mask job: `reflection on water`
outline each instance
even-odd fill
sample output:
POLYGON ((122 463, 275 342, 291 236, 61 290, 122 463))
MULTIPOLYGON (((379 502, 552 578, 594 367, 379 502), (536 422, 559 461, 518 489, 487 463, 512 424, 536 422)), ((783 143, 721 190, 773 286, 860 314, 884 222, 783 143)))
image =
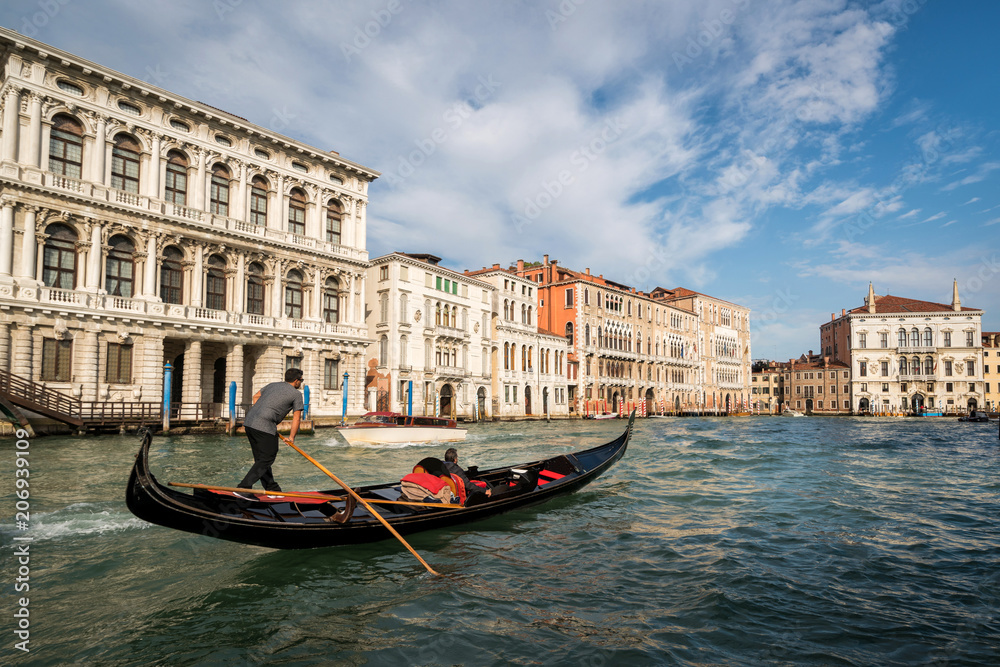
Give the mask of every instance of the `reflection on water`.
MULTIPOLYGON (((395 541, 352 547, 286 552, 234 544, 147 525, 128 513, 123 488, 138 444, 134 437, 49 438, 32 442, 32 664, 173 665, 250 664, 815 664, 995 664, 999 646, 1000 448, 991 425, 915 420, 742 418, 641 420, 628 453, 606 476, 574 495, 471 525, 410 536, 410 543, 443 577, 433 578, 395 541)), ((604 443, 619 434, 623 421, 475 424, 459 447, 463 464, 490 467, 525 461, 604 443)), ((151 460, 159 480, 233 485, 252 462, 246 440, 221 436, 155 438, 151 460)), ((441 456, 448 445, 349 446, 331 431, 297 443, 344 479, 357 486, 400 478, 423 456, 441 456)), ((279 454, 274 473, 285 489, 330 489, 331 480, 287 447, 279 454)), ((3 524, 4 548, 9 554, 14 527, 3 524)), ((12 489, 4 487, 7 506, 13 505, 12 489)))

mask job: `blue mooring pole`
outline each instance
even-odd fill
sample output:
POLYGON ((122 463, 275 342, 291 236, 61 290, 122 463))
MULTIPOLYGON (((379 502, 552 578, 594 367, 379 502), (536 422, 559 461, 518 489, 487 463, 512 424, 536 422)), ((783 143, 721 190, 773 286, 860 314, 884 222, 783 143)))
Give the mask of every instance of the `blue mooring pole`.
POLYGON ((171 395, 172 373, 173 368, 171 362, 166 362, 164 369, 163 401, 162 424, 162 429, 164 433, 168 432, 170 427, 170 411, 171 395))
POLYGON ((409 379, 408 384, 408 401, 407 416, 413 417, 413 381, 409 379))
POLYGON ((309 410, 310 406, 310 389, 308 385, 305 384, 303 394, 304 392, 304 401, 303 420, 308 419, 309 410))
POLYGON ((235 435, 236 411, 236 394, 237 386, 235 381, 231 381, 229 388, 229 435, 235 435))
POLYGON ((349 375, 346 371, 343 376, 343 395, 342 418, 342 423, 346 424, 347 409, 348 401, 348 387, 349 375))

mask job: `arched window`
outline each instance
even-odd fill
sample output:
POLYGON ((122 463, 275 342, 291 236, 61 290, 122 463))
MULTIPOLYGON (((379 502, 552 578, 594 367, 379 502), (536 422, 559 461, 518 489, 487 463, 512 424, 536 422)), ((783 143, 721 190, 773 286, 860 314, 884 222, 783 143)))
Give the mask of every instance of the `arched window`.
POLYGON ((590 327, 589 323, 585 325, 585 345, 589 346, 591 343, 590 331, 590 327))
POLYGON ((264 271, 262 266, 257 263, 251 263, 247 270, 247 300, 246 309, 249 314, 263 315, 265 299, 263 275, 264 271))
POLYGON ((532 307, 528 305, 527 314, 527 324, 530 325, 532 324, 532 307))
POLYGON ((329 277, 325 282, 323 296, 323 320, 327 323, 336 325, 339 321, 339 297, 337 280, 333 277, 329 277))
POLYGON ((250 223, 259 226, 266 226, 267 222, 267 199, 268 183, 263 177, 257 176, 252 179, 251 185, 250 204, 250 223))
POLYGON ((510 350, 509 343, 504 342, 504 369, 509 371, 510 367, 510 350))
POLYGON ((898 347, 907 347, 907 338, 905 329, 900 328, 897 333, 898 335, 898 347))
POLYGON ((920 337, 918 329, 914 327, 911 331, 910 339, 912 347, 918 347, 920 344, 920 337))
POLYGON ((222 216, 228 216, 229 212, 230 188, 231 175, 227 167, 221 163, 217 163, 213 168, 210 185, 210 212, 222 216))
POLYGON ((75 288, 75 273, 77 233, 67 225, 57 224, 47 225, 45 232, 48 237, 45 241, 43 252, 43 282, 44 286, 71 290, 75 288))
POLYGON ((522 346, 521 351, 522 371, 527 371, 527 346, 522 346))
POLYGON ((183 272, 182 267, 183 253, 176 246, 168 246, 163 250, 160 275, 161 280, 160 293, 161 300, 165 303, 181 304, 183 299, 183 272))
POLYGON ((481 336, 486 337, 490 337, 490 316, 488 312, 484 312, 482 322, 481 336))
POLYGON ((526 317, 527 308, 525 304, 521 304, 521 320, 522 324, 527 324, 527 315, 526 317))
POLYGON ((911 370, 912 374, 917 375, 921 374, 921 363, 919 357, 914 356, 911 360, 911 370))
POLYGON ((899 371, 900 375, 908 375, 908 365, 907 358, 903 357, 899 357, 899 371))
POLYGON ((932 376, 934 372, 934 366, 932 357, 929 356, 924 358, 924 374, 928 376, 932 376))
POLYGON ((572 322, 567 322, 565 328, 565 336, 568 341, 568 343, 571 347, 573 344, 573 335, 574 331, 572 322))
POLYGON ((528 369, 531 370, 533 369, 532 356, 533 347, 529 347, 528 350, 527 359, 528 369))
POLYGON ((208 267, 206 285, 206 308, 216 310, 226 310, 226 279, 225 275, 226 261, 218 255, 212 255, 207 262, 208 267))
POLYGON ((402 293, 400 296, 399 307, 400 311, 399 316, 401 322, 406 322, 407 318, 408 304, 408 297, 406 293, 402 293))
POLYGON ((342 208, 340 201, 334 199, 330 201, 327 208, 326 225, 326 241, 335 244, 341 244, 341 238, 342 208))
POLYGON ((407 353, 408 339, 406 335, 402 335, 400 338, 399 357, 399 366, 405 366, 407 362, 407 353))
POLYGON ((167 155, 165 186, 165 201, 181 206, 186 206, 187 178, 189 164, 186 156, 178 150, 170 150, 167 155))
POLYGON ((379 296, 380 316, 379 323, 385 323, 389 321, 389 300, 388 293, 383 293, 379 296))
POLYGON ((109 241, 110 249, 107 254, 105 277, 105 289, 109 295, 129 298, 133 296, 134 255, 134 246, 130 239, 123 235, 115 235, 109 241))
POLYGON ((432 349, 432 343, 430 339, 425 339, 425 343, 424 347, 425 355, 424 365, 425 369, 429 369, 433 366, 432 349))
POLYGON ((291 319, 302 319, 302 314, 303 293, 302 274, 297 270, 293 270, 288 273, 285 284, 285 316, 291 319))
POLYGON ((78 179, 82 177, 82 144, 83 128, 76 120, 66 114, 59 114, 53 118, 50 134, 49 163, 48 170, 52 173, 78 179))
POLYGON ((435 318, 435 324, 439 326, 442 325, 442 308, 440 302, 436 303, 435 318))
POLYGON ((305 216, 306 202, 305 193, 301 190, 297 188, 291 191, 289 199, 288 224, 288 231, 294 234, 301 235, 305 235, 305 216))
POLYGON ((932 331, 929 327, 924 329, 923 335, 924 337, 924 347, 933 347, 933 335, 932 331))
POLYGON ((388 362, 388 338, 384 333, 379 340, 379 365, 383 367, 387 366, 388 362))
POLYGON ((119 134, 115 137, 112 155, 112 188, 135 194, 139 193, 140 163, 141 146, 134 138, 126 134, 119 134))

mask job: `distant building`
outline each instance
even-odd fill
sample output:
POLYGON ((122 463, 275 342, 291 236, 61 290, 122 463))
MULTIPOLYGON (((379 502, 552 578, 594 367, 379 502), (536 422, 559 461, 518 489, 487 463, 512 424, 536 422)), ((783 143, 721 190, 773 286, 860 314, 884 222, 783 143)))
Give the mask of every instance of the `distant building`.
POLYGON ((995 412, 1000 411, 1000 332, 983 332, 982 337, 984 373, 984 391, 985 409, 995 412))
POLYGON ((807 414, 824 415, 852 415, 852 407, 850 389, 850 366, 846 363, 831 359, 827 356, 814 355, 810 349, 808 354, 788 362, 786 375, 789 379, 785 386, 788 407, 807 414))
POLYGON ((567 339, 562 335, 547 331, 538 325, 537 284, 517 275, 513 270, 500 268, 498 263, 492 267, 464 273, 470 276, 489 283, 494 287, 491 338, 492 342, 491 365, 494 402, 492 413, 497 418, 512 418, 536 416, 569 416, 568 384, 571 371, 568 357, 571 350, 567 339))
POLYGON ((372 260, 367 279, 368 333, 374 342, 368 352, 365 407, 369 410, 405 412, 413 405, 413 414, 462 418, 489 417, 492 394, 491 369, 491 323, 495 290, 490 283, 439 265, 440 258, 433 255, 395 252, 372 260))
POLYGON ((787 380, 790 367, 790 362, 762 361, 754 362, 752 376, 751 397, 755 402, 759 402, 760 413, 780 414, 784 409, 787 401, 786 386, 791 386, 787 380))
POLYGON ((851 397, 853 410, 858 413, 932 410, 950 413, 961 413, 982 407, 984 399, 984 362, 981 326, 982 310, 962 306, 956 280, 951 305, 894 296, 877 296, 871 284, 863 306, 842 312, 820 327, 822 355, 849 364, 851 371, 851 397))

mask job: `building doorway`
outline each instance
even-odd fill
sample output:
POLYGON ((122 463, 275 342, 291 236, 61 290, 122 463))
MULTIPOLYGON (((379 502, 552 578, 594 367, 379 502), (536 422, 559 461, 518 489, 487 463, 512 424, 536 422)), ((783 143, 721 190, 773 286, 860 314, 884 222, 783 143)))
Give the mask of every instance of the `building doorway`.
POLYGON ((806 414, 812 414, 813 408, 813 399, 809 398, 810 399, 806 399, 805 404, 806 414))
POLYGON ((215 360, 213 368, 213 385, 212 402, 219 404, 227 404, 227 399, 226 384, 225 380, 226 376, 226 357, 220 357, 215 360))
POLYGON ((484 387, 480 387, 477 393, 478 415, 478 419, 483 420, 488 418, 486 406, 487 402, 486 391, 484 387))
POLYGON ((454 409, 453 390, 450 384, 446 384, 441 387, 439 404, 441 417, 452 418, 454 417, 454 409))
POLYGON ((968 407, 968 412, 970 415, 977 411, 978 405, 976 398, 970 398, 967 403, 968 407))
POLYGON ((871 411, 869 398, 861 398, 859 404, 859 414, 865 414, 871 411))
POLYGON ((923 411, 924 405, 924 397, 920 394, 915 394, 912 398, 912 409, 915 414, 919 414, 923 411))
POLYGON ((531 387, 526 385, 524 389, 525 411, 525 415, 532 415, 531 387))
POLYGON ((549 399, 548 387, 544 387, 542 390, 542 415, 548 416, 549 412, 548 397, 549 399))

